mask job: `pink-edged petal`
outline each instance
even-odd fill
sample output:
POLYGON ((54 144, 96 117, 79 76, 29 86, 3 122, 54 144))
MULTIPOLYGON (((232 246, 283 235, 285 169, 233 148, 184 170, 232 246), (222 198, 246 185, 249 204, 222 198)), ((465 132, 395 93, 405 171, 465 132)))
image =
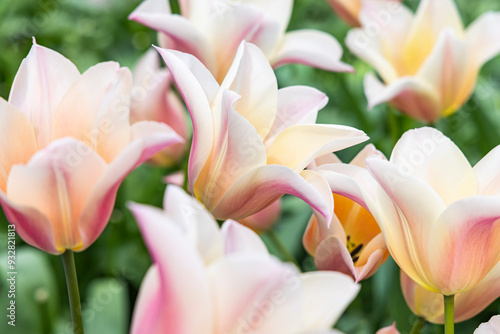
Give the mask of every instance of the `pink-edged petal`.
POLYGON ((267 207, 260 211, 239 221, 241 224, 250 228, 258 233, 271 229, 280 219, 282 210, 281 199, 279 199, 267 207))
POLYGON ((278 102, 277 111, 271 128, 265 140, 266 147, 269 147, 274 141, 278 135, 286 129, 294 125, 305 124, 313 124, 316 122, 317 112, 323 108, 328 103, 328 97, 322 92, 311 87, 303 86, 292 86, 278 90, 278 102))
POLYGON ((223 87, 227 85, 229 89, 235 92, 242 97, 236 101, 234 108, 237 112, 247 119, 257 131, 262 139, 266 138, 275 118, 277 108, 278 94, 278 87, 275 75, 267 59, 259 48, 252 44, 246 43, 242 43, 240 47, 241 49, 240 56, 236 58, 233 64, 236 68, 231 68, 230 72, 232 77, 227 77, 222 85, 223 87), (227 82, 228 78, 231 82, 227 82))
POLYGON ((224 252, 226 256, 231 254, 240 253, 257 253, 265 255, 269 253, 264 243, 258 235, 250 229, 232 220, 228 220, 221 226, 221 234, 224 241, 224 252))
MULTIPOLYGON (((313 210, 313 214, 309 221, 303 236, 303 245, 306 251, 312 256, 316 256, 316 252, 323 241, 331 237, 335 237, 336 239, 341 240, 343 245, 345 245, 346 235, 343 227, 337 216, 334 214, 330 222, 325 221, 317 211, 313 210)), ((324 257, 330 256, 328 251, 324 257)), ((323 246, 323 254, 325 250, 323 246)), ((328 246, 330 240, 326 245, 328 246)))
POLYGON ((298 30, 287 33, 284 37, 281 45, 271 62, 275 68, 286 64, 297 63, 303 64, 334 72, 353 72, 352 66, 344 63, 340 60, 342 56, 343 52, 342 48, 337 40, 332 36, 326 33, 314 30, 298 30))
POLYGON ((189 111, 193 124, 193 138, 189 161, 188 176, 191 191, 200 173, 211 153, 214 140, 214 121, 212 117, 211 105, 219 89, 219 85, 210 73, 195 57, 177 52, 158 48, 157 50, 163 58, 173 77, 183 97, 189 111))
POLYGON ((390 160, 397 166, 399 176, 404 177, 412 175, 420 179, 429 185, 441 198, 444 203, 448 205, 460 199, 469 197, 477 194, 477 181, 472 168, 465 156, 455 144, 438 130, 428 127, 407 131, 400 139, 394 148, 390 160))
POLYGON ((61 101, 54 114, 54 121, 53 138, 73 137, 85 143, 105 159, 109 164, 127 144, 130 135, 129 130, 129 95, 132 82, 132 76, 129 69, 120 67, 118 63, 112 62, 104 62, 89 68, 74 84, 61 101))
POLYGON ((284 33, 288 25, 292 13, 293 5, 293 0, 277 0, 273 1, 261 0, 245 0, 246 3, 251 4, 258 7, 263 11, 268 14, 271 18, 279 24, 280 30, 280 34, 284 33))
POLYGON ((464 104, 471 94, 476 81, 478 69, 476 66, 471 66, 470 53, 467 44, 449 28, 442 31, 432 51, 420 68, 417 73, 417 77, 429 84, 439 95, 441 113, 445 116, 447 116, 455 111, 464 104))
POLYGON ((484 323, 481 324, 474 332, 474 334, 495 334, 499 332, 500 330, 500 315, 496 315, 491 318, 488 322, 484 323))
POLYGON ((300 198, 310 205, 313 209, 318 211, 321 216, 328 222, 330 221, 333 213, 333 199, 331 191, 323 177, 312 171, 304 171, 299 174, 284 166, 270 165, 256 168, 239 178, 226 192, 218 204, 212 211, 215 217, 219 219, 231 218, 236 220, 244 218, 261 210, 269 205, 285 194, 289 194, 300 198))
POLYGON ((165 191, 163 207, 166 216, 170 218, 175 224, 181 228, 186 236, 198 250, 199 253, 203 258, 206 264, 210 263, 223 255, 224 247, 223 240, 219 231, 219 227, 216 221, 201 203, 193 197, 188 194, 178 186, 170 185, 165 191))
POLYGON ((344 243, 335 236, 331 236, 322 241, 319 245, 314 255, 315 263, 318 270, 326 270, 340 272, 349 276, 355 279, 356 277, 356 272, 352 258, 344 243))
POLYGON ((366 164, 365 162, 368 157, 376 156, 384 160, 387 160, 385 156, 381 151, 377 150, 375 146, 372 144, 368 144, 351 160, 349 164, 357 166, 362 168, 366 168, 366 164))
POLYGON ((493 149, 484 157, 473 167, 474 173, 477 179, 478 185, 478 194, 481 195, 500 196, 500 172, 498 168, 500 164, 500 146, 498 146, 493 149))
POLYGON ((35 208, 19 205, 10 200, 4 192, 0 190, 0 203, 8 221, 15 226, 16 233, 27 243, 35 247, 51 254, 61 254, 62 252, 55 247, 54 236, 54 232, 51 223, 45 215, 35 208))
POLYGON ((0 190, 6 193, 6 187, 9 174, 12 166, 16 164, 24 164, 28 162, 31 157, 37 150, 37 142, 34 130, 28 118, 20 111, 0 97, 0 190))
MULTIPOLYGON (((193 246, 178 227, 157 208, 131 203, 130 208, 137 221, 146 245, 155 264, 158 268, 160 289, 158 289, 161 294, 161 315, 155 319, 159 322, 155 327, 162 333, 195 334, 202 333, 213 325, 213 316, 210 298, 210 286, 202 259, 193 246), (196 321, 192 321, 192 314, 196 314, 196 321)), ((143 324, 148 327, 153 324, 143 324)), ((139 327, 142 324, 133 324, 139 327)))
POLYGON ((80 77, 80 73, 74 64, 62 55, 54 51, 39 45, 34 42, 29 54, 23 61, 17 73, 12 86, 9 97, 9 102, 16 107, 26 115, 34 127, 38 142, 39 147, 43 148, 50 142, 53 129, 53 115, 56 108, 65 94, 75 81, 80 77))
POLYGON ((131 142, 108 166, 93 188, 86 202, 80 218, 79 227, 82 234, 84 245, 84 249, 91 245, 102 232, 106 226, 109 218, 113 209, 117 190, 123 179, 136 167, 162 149, 170 145, 182 142, 182 139, 170 128, 166 124, 151 122, 138 122, 131 127, 131 142))
POLYGON ((399 110, 414 118, 428 122, 433 122, 441 117, 441 111, 438 95, 431 85, 426 82, 413 77, 404 77, 394 80, 388 85, 383 84, 372 74, 368 74, 365 78, 364 85, 365 92, 368 102, 368 108, 370 109, 382 103, 389 102, 399 110))
POLYGON ((428 184, 412 175, 403 175, 397 165, 377 158, 371 158, 366 161, 367 167, 388 197, 384 197, 379 191, 378 197, 379 209, 370 210, 376 219, 383 233, 392 256, 401 268, 413 279, 421 284, 433 289, 437 288, 431 275, 429 262, 436 256, 429 252, 429 239, 432 235, 433 225, 436 220, 446 210, 446 205, 438 195, 428 184))
POLYGON ((359 292, 360 286, 353 281, 351 277, 340 273, 330 272, 323 272, 313 272, 305 273, 300 275, 302 285, 303 303, 302 318, 304 330, 325 330, 329 329, 335 324, 349 304, 352 302, 359 292))
POLYGON ((338 125, 314 124, 316 125, 296 125, 288 128, 281 132, 267 151, 267 158, 268 164, 276 164, 286 166, 299 172, 303 169, 317 157, 352 146, 369 139, 364 132, 351 127, 338 125))
POLYGON ((486 12, 473 22, 466 30, 465 39, 470 50, 474 50, 473 55, 476 61, 477 67, 481 66, 486 62, 500 53, 500 31, 497 26, 497 25, 500 20, 500 12, 486 12))
POLYGON ((162 288, 162 284, 160 272, 158 265, 153 264, 148 270, 142 281, 141 285, 134 308, 130 332, 132 334, 161 334, 163 329, 162 326, 162 322, 169 319, 162 320, 164 316, 163 312, 164 298, 162 288))
POLYGON ((80 217, 84 212, 85 203, 90 195, 94 186, 102 176, 107 165, 102 158, 83 143, 73 138, 65 138, 54 142, 33 156, 27 165, 16 165, 12 168, 7 185, 7 197, 14 203, 21 206, 26 206, 37 210, 45 216, 51 222, 54 235, 54 244, 58 251, 62 252, 67 249, 80 250, 84 247, 82 236, 78 223, 80 217), (26 189, 31 189, 27 193, 26 189))
POLYGON ((434 224, 428 244, 428 249, 430 261, 430 268, 439 291, 444 294, 449 295, 468 290, 481 281, 500 259, 500 197, 475 196, 452 203, 434 224))
POLYGON ((377 334, 400 334, 396 327, 396 323, 395 322, 390 326, 389 326, 382 328, 375 333, 377 334))
POLYGON ((294 267, 280 262, 274 258, 257 253, 238 253, 223 258, 212 265, 209 272, 214 300, 216 319, 214 333, 250 333, 254 332, 265 333, 292 333, 300 323, 300 304, 295 302, 293 295, 300 287, 300 280, 294 267), (270 305, 274 305, 273 312, 268 316, 263 316, 262 311, 267 310, 270 305))

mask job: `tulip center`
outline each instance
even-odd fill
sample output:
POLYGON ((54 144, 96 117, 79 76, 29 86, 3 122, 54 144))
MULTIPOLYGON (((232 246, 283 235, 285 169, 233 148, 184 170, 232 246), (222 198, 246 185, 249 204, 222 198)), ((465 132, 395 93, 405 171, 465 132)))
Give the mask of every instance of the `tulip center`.
POLYGON ((363 243, 356 244, 355 242, 351 241, 351 236, 348 235, 346 238, 347 241, 346 244, 348 250, 354 263, 354 264, 359 260, 359 256, 364 245, 363 244, 363 243))

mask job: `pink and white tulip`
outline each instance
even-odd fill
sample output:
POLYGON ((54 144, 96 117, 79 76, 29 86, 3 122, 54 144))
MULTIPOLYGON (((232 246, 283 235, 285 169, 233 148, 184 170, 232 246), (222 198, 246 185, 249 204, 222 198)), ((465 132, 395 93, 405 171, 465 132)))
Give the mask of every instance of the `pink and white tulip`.
POLYGON ((400 334, 400 332, 398 331, 395 323, 394 323, 390 326, 389 326, 382 328, 375 333, 377 334, 400 334))
MULTIPOLYGON (((320 270, 330 270, 342 272, 354 278, 358 282, 369 277, 374 274, 381 264, 385 262, 389 255, 382 233, 375 220, 362 201, 358 203, 349 198, 338 194, 334 194, 334 214, 329 225, 324 221, 313 215, 309 222, 303 238, 303 243, 307 252, 314 257, 316 267, 320 270)), ((332 153, 331 155, 316 159, 314 170, 321 175, 334 187, 337 180, 335 173, 343 170, 344 164, 332 153)), ((353 166, 365 169, 365 159, 371 156, 379 156, 385 159, 382 153, 377 150, 370 143, 349 163, 353 166)), ((374 181, 365 185, 365 187, 374 186, 374 181)))
MULTIPOLYGON (((151 49, 141 57, 136 66, 133 73, 133 86, 131 92, 130 119, 132 124, 143 121, 153 121, 165 124, 169 126, 180 136, 185 140, 189 140, 188 121, 188 116, 184 106, 176 94, 172 89, 172 80, 168 70, 160 68, 160 61, 158 53, 153 49, 151 49)), ((172 166, 179 162, 183 157, 186 152, 187 147, 186 142, 171 145, 154 155, 149 161, 154 164, 165 166, 172 166)))
POLYGON ((303 170, 315 158, 365 141, 368 137, 361 131, 347 126, 315 124, 317 112, 327 103, 327 97, 316 89, 302 86, 289 87, 278 90, 276 78, 272 69, 261 50, 252 44, 242 43, 227 76, 220 86, 203 64, 191 55, 170 50, 158 49, 171 73, 187 105, 193 124, 193 138, 189 161, 188 172, 189 189, 208 209, 218 219, 243 219, 265 208, 285 194, 291 194, 302 199, 327 220, 331 220, 333 200, 327 183, 317 172, 303 170))
POLYGON ((169 145, 183 141, 169 126, 153 122, 139 122, 130 127, 129 120, 129 103, 132 78, 130 71, 114 62, 99 63, 81 74, 73 63, 58 53, 35 43, 27 57, 22 63, 15 78, 8 102, 0 98, 0 202, 9 221, 14 225, 19 236, 29 244, 52 254, 61 254, 67 249, 81 251, 90 246, 103 231, 113 210, 117 189, 126 175, 138 165, 169 145))
MULTIPOLYGON (((328 0, 329 3, 338 16, 344 21, 348 24, 352 26, 360 26, 361 24, 359 16, 364 0, 328 0)), ((374 0, 372 1, 391 2, 401 2, 401 0, 374 0)))
POLYGON ((500 332, 500 315, 496 315, 491 318, 488 322, 484 323, 481 324, 474 332, 474 334, 496 334, 500 332))
POLYGON ((388 101, 396 108, 414 118, 427 122, 434 122, 440 118, 452 114, 466 102, 474 90, 479 71, 483 64, 500 52, 500 31, 496 25, 500 20, 500 12, 486 12, 465 30, 455 3, 451 0, 422 0, 415 15, 405 6, 396 2, 390 4, 380 1, 366 1, 360 13, 362 28, 352 30, 345 41, 352 52, 375 68, 382 80, 369 73, 365 79, 365 91, 370 108, 388 101))
POLYGON ((256 233, 234 221, 228 220, 219 228, 216 221, 200 203, 175 186, 168 186, 164 200, 164 210, 132 203, 131 209, 138 222, 144 240, 153 260, 153 264, 143 280, 134 311, 131 329, 131 334, 213 334, 246 333, 273 334, 338 333, 330 328, 358 293, 359 287, 351 278, 340 273, 328 272, 315 272, 300 274, 293 265, 283 263, 269 255, 265 246, 256 233))
POLYGON ((275 68, 290 63, 300 63, 331 71, 339 72, 352 71, 352 67, 340 61, 343 51, 337 40, 329 34, 317 30, 307 29, 286 32, 293 6, 293 0, 256 1, 252 0, 179 0, 181 14, 172 14, 168 0, 146 0, 128 17, 159 32, 159 43, 162 48, 173 49, 195 55, 210 71, 220 84, 223 80, 235 56, 239 45, 245 40, 258 46, 275 68))
POLYGON ((331 184, 334 192, 352 198, 358 202, 363 201, 378 223, 391 255, 402 270, 413 280, 429 290, 449 295, 465 292, 480 283, 500 260, 500 187, 499 178, 500 146, 494 149, 473 168, 457 146, 440 132, 432 128, 422 128, 406 132, 395 146, 389 162, 379 158, 366 159, 367 170, 349 165, 331 184), (379 184, 375 187, 364 185, 375 180, 379 184))

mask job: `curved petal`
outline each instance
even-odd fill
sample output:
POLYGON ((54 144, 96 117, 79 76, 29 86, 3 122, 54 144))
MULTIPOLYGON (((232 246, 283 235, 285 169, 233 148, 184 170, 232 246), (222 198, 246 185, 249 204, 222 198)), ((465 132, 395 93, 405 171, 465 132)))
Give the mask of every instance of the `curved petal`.
POLYGON ((473 167, 474 173, 477 179, 478 185, 478 194, 481 195, 500 196, 500 172, 498 168, 500 164, 500 146, 498 146, 493 149, 484 157, 473 167))
POLYGON ((285 32, 290 20, 292 12, 293 6, 293 0, 278 0, 274 1, 260 0, 245 0, 246 3, 256 6, 260 9, 266 13, 275 21, 279 24, 281 36, 285 32))
POLYGON ((39 45, 33 40, 33 45, 27 57, 23 60, 14 80, 9 97, 9 102, 16 107, 27 116, 34 128, 37 138, 39 147, 42 148, 49 144, 53 127, 53 113, 63 97, 72 85, 80 77, 80 73, 74 64, 62 55, 54 51, 39 45))
POLYGON ((37 150, 37 141, 33 127, 30 123, 29 119, 20 111, 0 97, 0 190, 6 193, 7 180, 12 166, 16 164, 23 164, 27 163, 37 150))
POLYGON ((435 282, 441 293, 449 295, 468 290, 481 281, 500 259, 500 197, 475 196, 452 203, 442 214, 434 224, 428 245, 430 261, 430 267, 435 282))
POLYGON ((52 134, 55 139, 66 137, 73 137, 87 144, 90 148, 98 153, 108 163, 112 161, 127 144, 130 135, 129 130, 129 95, 132 83, 132 77, 129 68, 120 68, 119 64, 114 62, 104 62, 89 68, 71 88, 63 98, 57 108, 54 115, 54 128, 52 134))
POLYGON ((54 235, 54 244, 59 253, 68 249, 80 251, 84 246, 78 223, 79 219, 83 212, 85 203, 90 195, 94 186, 102 175, 107 166, 104 160, 95 152, 91 150, 83 143, 73 138, 65 138, 54 142, 33 156, 27 165, 16 165, 12 168, 7 185, 7 195, 10 200, 18 205, 30 207, 39 211, 51 222, 54 235), (31 189, 27 193, 26 189, 31 189))
POLYGON ((281 216, 282 205, 281 204, 281 198, 262 210, 239 221, 239 223, 250 228, 256 232, 259 233, 270 230, 279 220, 281 216))
POLYGON ((358 17, 361 5, 361 1, 339 0, 328 0, 329 3, 338 16, 350 26, 360 26, 360 23, 358 17))
POLYGON ((344 63, 340 60, 342 56, 343 52, 342 48, 336 39, 332 36, 326 33, 315 30, 304 29, 290 32, 285 35, 280 46, 275 55, 271 60, 271 62, 274 68, 287 64, 298 63, 307 65, 334 72, 354 72, 353 68, 349 65, 344 63))
POLYGON ((292 86, 278 90, 278 104, 276 114, 270 130, 265 140, 266 149, 272 144, 278 135, 286 129, 292 126, 302 124, 315 124, 318 111, 325 107, 328 101, 328 97, 322 92, 314 88, 305 86, 292 86))
POLYGON ((500 329, 500 315, 496 315, 491 318, 487 323, 482 323, 474 332, 474 334, 496 334, 500 329))
POLYGON ((440 117, 442 112, 436 91, 427 83, 414 77, 404 77, 394 80, 388 85, 383 85, 373 74, 368 74, 365 78, 364 85, 365 92, 368 102, 368 108, 370 109, 384 102, 389 102, 394 105, 397 109, 417 119, 427 122, 434 122, 440 117))
POLYGON ((220 231, 224 242, 224 252, 226 256, 231 254, 242 253, 257 253, 267 255, 268 251, 265 245, 259 236, 254 232, 248 228, 232 220, 227 220, 222 226, 220 231))
POLYGON ((349 276, 355 279, 356 277, 356 272, 352 258, 344 243, 336 237, 330 236, 320 243, 314 254, 315 264, 318 270, 326 270, 340 272, 349 276))
POLYGON ((289 194, 300 198, 310 205, 314 209, 328 222, 331 220, 333 209, 333 197, 327 183, 321 176, 314 172, 310 171, 303 171, 300 175, 287 167, 274 165, 269 165, 253 169, 238 179, 226 192, 218 204, 212 212, 216 218, 223 219, 231 217, 233 219, 241 219, 261 210, 269 205, 285 194, 289 194))
POLYGON ((161 307, 161 316, 155 318, 158 322, 155 327, 159 333, 168 333, 191 334, 202 333, 213 325, 213 318, 209 282, 202 259, 182 233, 159 209, 133 203, 129 206, 137 221, 147 247, 156 266, 160 277, 160 288, 162 300, 161 307), (197 321, 192 321, 192 314, 196 314, 197 321))
POLYGON ((364 132, 348 126, 319 124, 312 125, 296 125, 288 128, 281 132, 267 151, 267 160, 268 164, 276 164, 286 166, 299 172, 303 169, 317 157, 352 146, 369 139, 364 132))
POLYGON ((376 334, 400 334, 396 327, 396 323, 394 322, 391 326, 385 327, 377 331, 376 334))
POLYGON ((160 150, 172 144, 183 142, 181 138, 167 126, 164 124, 152 122, 138 122, 131 127, 132 138, 131 142, 120 154, 117 158, 110 163, 102 175, 96 183, 87 199, 79 221, 79 226, 84 244, 83 250, 90 246, 102 232, 106 226, 114 206, 116 193, 121 182, 130 172, 140 164, 148 159, 160 150))
POLYGON ((418 129, 407 131, 400 139, 394 148, 390 159, 398 168, 398 172, 402 178, 411 175, 415 176, 427 183, 441 198, 444 203, 448 205, 460 199, 469 197, 477 194, 477 181, 473 170, 465 156, 461 151, 450 139, 443 135, 440 131, 433 128, 425 127, 418 129))
POLYGON ((486 12, 473 22, 466 30, 465 39, 469 49, 474 51, 472 55, 475 59, 476 66, 480 67, 486 62, 500 53, 500 32, 497 25, 500 20, 500 12, 486 12))

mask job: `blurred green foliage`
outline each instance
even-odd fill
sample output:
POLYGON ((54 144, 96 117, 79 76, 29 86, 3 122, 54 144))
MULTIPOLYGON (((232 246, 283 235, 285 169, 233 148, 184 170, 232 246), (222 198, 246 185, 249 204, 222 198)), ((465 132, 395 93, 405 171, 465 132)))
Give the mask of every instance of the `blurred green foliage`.
MULTIPOLYGON (((150 45, 156 42, 156 33, 126 18, 138 4, 140 0, 17 0, 13 1, 0 1, 0 97, 7 98, 15 73, 32 44, 31 37, 35 36, 38 43, 58 51, 74 62, 81 71, 101 61, 115 60, 126 66, 131 66, 150 45)), ((115 210, 108 226, 99 239, 85 252, 76 254, 76 262, 84 311, 84 317, 87 333, 121 334, 127 332, 140 282, 151 262, 135 222, 126 207, 127 200, 160 206, 165 186, 161 178, 169 171, 149 166, 141 166, 126 179, 119 191, 115 210)), ((324 91, 330 98, 329 105, 319 114, 319 122, 351 125, 364 130, 379 149, 389 156, 395 143, 404 131, 423 125, 385 106, 380 106, 368 112, 362 86, 364 74, 373 70, 346 50, 344 60, 356 68, 356 74, 335 74, 299 65, 290 65, 276 70, 280 86, 309 85, 324 91)), ((16 328, 7 326, 4 316, 0 324, 0 333, 70 333, 68 302, 61 260, 26 245, 18 238, 16 242, 18 281, 16 300, 18 304, 16 328)), ((474 95, 462 109, 450 117, 439 121, 435 126, 456 142, 473 164, 500 142, 500 56, 483 67, 474 95)), ((393 260, 388 260, 373 277, 362 283, 361 293, 336 326, 347 333, 373 333, 379 328, 396 321, 401 333, 408 333, 415 318, 405 304, 399 285, 399 271, 393 260)), ((314 262, 305 252, 301 243, 302 234, 311 213, 307 205, 295 198, 285 197, 282 218, 275 228, 277 236, 285 246, 299 261, 304 270, 314 270, 314 262)), ((342 42, 349 28, 336 17, 325 0, 296 0, 290 29, 313 28, 329 32, 342 42)), ((468 24, 486 10, 500 10, 500 2, 489 0, 457 0, 464 23, 468 24)), ((0 231, 0 306, 3 311, 7 305, 6 276, 7 222, 3 216, 0 231)), ((480 315, 457 326, 457 333, 472 333, 479 323, 500 312, 498 300, 480 315)), ((358 146, 339 153, 344 160, 350 160, 362 147, 358 146)), ((442 327, 428 325, 423 333, 442 333, 442 327)), ((264 239, 273 253, 279 254, 265 234, 264 239)), ((418 0, 405 1, 411 8, 416 8, 418 0)))

